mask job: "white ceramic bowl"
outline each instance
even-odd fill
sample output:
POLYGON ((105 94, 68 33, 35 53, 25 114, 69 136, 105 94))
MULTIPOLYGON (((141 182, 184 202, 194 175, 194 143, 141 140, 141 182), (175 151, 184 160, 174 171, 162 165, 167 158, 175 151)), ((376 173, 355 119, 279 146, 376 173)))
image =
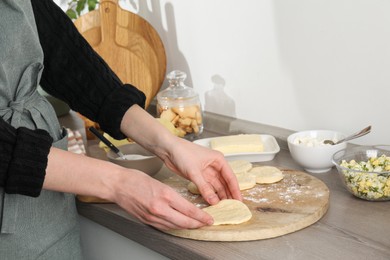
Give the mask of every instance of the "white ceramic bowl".
POLYGON ((326 138, 335 142, 345 137, 345 135, 339 132, 328 130, 309 130, 307 131, 301 131, 290 135, 287 139, 288 145, 292 158, 308 172, 313 173, 321 173, 329 171, 333 166, 332 160, 333 156, 336 152, 346 148, 347 144, 346 142, 341 143, 336 145, 320 145, 326 138), (297 143, 298 140, 304 141, 301 143, 297 143), (313 146, 309 146, 310 144, 314 144, 313 146), (304 144, 306 140, 308 143, 304 144))
POLYGON ((135 143, 126 144, 118 147, 118 148, 123 154, 132 159, 126 160, 122 159, 115 153, 111 150, 107 152, 107 158, 112 162, 119 165, 127 168, 136 169, 142 171, 148 175, 153 176, 161 169, 163 165, 163 161, 159 158, 139 145, 135 143))

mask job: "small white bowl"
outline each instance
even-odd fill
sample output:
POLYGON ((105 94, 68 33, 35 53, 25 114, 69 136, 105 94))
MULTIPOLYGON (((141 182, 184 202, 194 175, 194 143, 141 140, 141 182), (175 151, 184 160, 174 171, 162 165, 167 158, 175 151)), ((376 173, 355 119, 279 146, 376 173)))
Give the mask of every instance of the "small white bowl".
POLYGON ((123 145, 117 147, 125 156, 133 157, 135 159, 126 160, 122 159, 115 153, 111 150, 107 152, 107 158, 112 162, 126 168, 136 169, 141 171, 151 176, 153 176, 159 172, 163 165, 163 161, 158 157, 145 149, 139 145, 135 143, 132 143, 123 145))
POLYGON ((292 158, 308 172, 313 173, 321 173, 329 171, 333 166, 332 160, 335 153, 341 150, 346 148, 347 144, 346 141, 336 145, 318 145, 326 139, 331 140, 335 142, 342 139, 346 137, 345 135, 339 132, 328 130, 309 130, 307 131, 303 131, 292 134, 287 138, 288 145, 292 158), (297 143, 297 140, 312 140, 312 142, 304 143, 297 143), (309 146, 310 144, 314 144, 313 146, 309 146))

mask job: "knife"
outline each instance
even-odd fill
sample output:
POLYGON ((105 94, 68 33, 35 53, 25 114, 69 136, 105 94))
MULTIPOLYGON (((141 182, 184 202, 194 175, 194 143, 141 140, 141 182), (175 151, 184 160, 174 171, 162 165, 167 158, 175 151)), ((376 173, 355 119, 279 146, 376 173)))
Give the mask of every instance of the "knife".
POLYGON ((114 152, 118 155, 121 159, 126 160, 126 159, 123 153, 112 143, 101 134, 96 128, 92 127, 90 127, 89 130, 96 136, 105 144, 114 152))

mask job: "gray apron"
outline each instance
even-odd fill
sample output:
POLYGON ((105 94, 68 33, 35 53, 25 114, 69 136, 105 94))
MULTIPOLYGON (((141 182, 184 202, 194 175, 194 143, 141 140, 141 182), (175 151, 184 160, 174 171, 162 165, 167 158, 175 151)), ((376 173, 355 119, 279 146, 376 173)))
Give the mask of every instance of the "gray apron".
MULTIPOLYGON (((48 101, 37 92, 37 88, 43 68, 43 53, 40 45, 30 0, 0 0, 0 116, 7 122, 17 128, 23 126, 32 129, 46 129, 54 139, 53 146, 63 149, 67 149, 67 134, 60 126, 54 110, 48 101)), ((0 186, 0 259, 4 260, 13 259, 17 260, 24 259, 81 259, 79 231, 74 195, 43 190, 40 196, 35 198, 14 194, 6 194, 0 186)))

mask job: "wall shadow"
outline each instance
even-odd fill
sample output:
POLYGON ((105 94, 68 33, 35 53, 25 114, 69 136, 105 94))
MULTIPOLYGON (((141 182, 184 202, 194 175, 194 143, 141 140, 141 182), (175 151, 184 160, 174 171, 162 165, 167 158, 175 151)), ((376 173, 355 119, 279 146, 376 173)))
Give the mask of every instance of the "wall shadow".
MULTIPOLYGON (((162 7, 160 0, 149 0, 150 6, 148 5, 148 1, 139 0, 141 1, 127 0, 129 1, 122 1, 121 6, 126 9, 133 9, 129 11, 135 12, 150 23, 158 33, 164 45, 167 58, 167 69, 166 74, 174 70, 181 70, 187 74, 187 78, 185 84, 190 87, 193 87, 192 74, 187 60, 179 47, 175 16, 175 11, 173 5, 169 2, 162 7), (164 29, 164 21, 166 25, 164 29), (161 12, 164 11, 165 15, 161 12)), ((167 80, 165 78, 162 88, 163 89, 168 86, 167 80)))
POLYGON ((236 109, 234 100, 229 96, 228 96, 224 90, 226 83, 224 79, 220 75, 216 74, 211 77, 211 81, 213 84, 213 88, 210 90, 205 92, 205 100, 204 109, 207 111, 212 111, 215 113, 231 117, 236 119, 236 109))

